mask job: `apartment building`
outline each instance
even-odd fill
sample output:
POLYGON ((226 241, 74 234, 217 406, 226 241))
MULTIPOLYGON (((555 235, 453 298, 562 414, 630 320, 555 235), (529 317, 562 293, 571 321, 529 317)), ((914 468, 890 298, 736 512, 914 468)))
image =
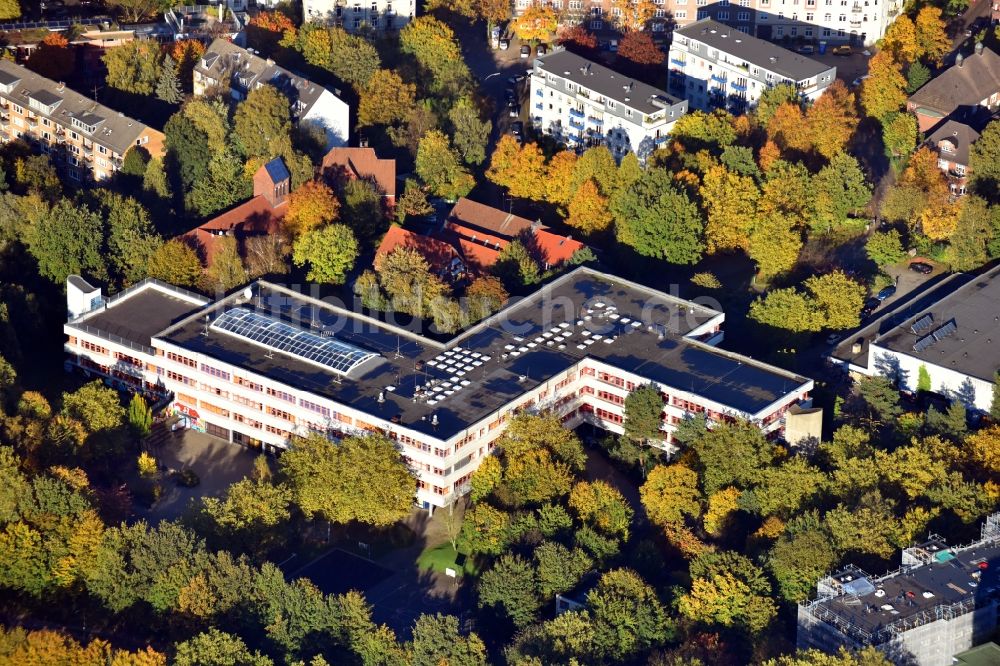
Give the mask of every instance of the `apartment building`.
POLYGON ((142 146, 153 156, 162 156, 164 152, 164 134, 138 121, 102 105, 66 87, 63 83, 50 80, 10 61, 0 59, 0 141, 24 140, 50 156, 54 164, 71 180, 77 182, 101 181, 111 177, 122 165, 125 153, 134 146, 142 146))
POLYGON ((250 91, 265 85, 271 85, 287 96, 289 100, 292 121, 298 125, 320 128, 327 136, 326 149, 346 145, 349 134, 349 106, 331 91, 275 64, 274 60, 261 58, 254 53, 224 39, 214 39, 193 70, 193 91, 195 95, 204 95, 207 91, 219 90, 227 92, 234 103, 244 99, 250 91))
POLYGON ((341 0, 303 0, 303 12, 305 21, 317 22, 340 27, 350 32, 356 32, 364 28, 371 29, 379 33, 390 33, 402 29, 416 14, 415 0, 372 0, 364 2, 341 0))
MULTIPOLYGON (((847 43, 870 46, 884 35, 885 31, 902 9, 902 0, 653 0, 653 10, 645 26, 655 35, 667 35, 673 30, 707 18, 726 24, 744 33, 768 40, 823 41, 829 44, 847 43)), ((562 25, 581 25, 598 34, 609 31, 623 32, 626 7, 630 4, 609 0, 550 0, 544 3, 558 11, 562 25)), ((515 15, 522 13, 536 0, 514 0, 515 15)))
POLYGON ((193 427, 241 445, 281 450, 293 435, 319 431, 333 437, 379 431, 396 441, 419 479, 418 502, 428 508, 445 505, 452 496, 465 490, 470 475, 491 451, 509 419, 520 410, 555 412, 569 427, 585 422, 621 433, 625 398, 637 385, 655 383, 665 397, 661 446, 669 449, 675 425, 692 414, 704 413, 712 424, 734 418, 751 419, 770 435, 781 436, 787 412, 810 401, 811 380, 714 347, 722 338, 723 313, 582 266, 446 342, 360 314, 360 305, 345 307, 261 280, 213 302, 149 279, 108 299, 76 275, 67 282, 66 365, 125 389, 146 391, 153 400, 164 400, 193 427))
POLYGON ((739 115, 754 106, 764 90, 782 83, 795 85, 804 99, 818 98, 836 78, 836 69, 710 19, 706 19, 675 30, 669 53, 669 73, 668 88, 674 93, 687 99, 692 107, 703 110, 724 108, 739 115))
POLYGON ((530 78, 530 116, 536 128, 573 148, 582 149, 597 145, 606 145, 617 159, 632 151, 642 160, 666 141, 674 124, 688 109, 687 101, 563 49, 558 49, 535 59, 530 78))
POLYGON ((926 542, 903 550, 901 568, 878 578, 853 565, 817 582, 817 599, 798 606, 797 647, 801 650, 813 648, 834 654, 841 646, 851 651, 871 645, 883 652, 894 663, 921 666, 952 666, 956 655, 988 639, 997 628, 998 593, 1000 586, 1000 512, 988 517, 983 526, 980 539, 970 544, 950 547, 940 535, 930 535, 926 542))

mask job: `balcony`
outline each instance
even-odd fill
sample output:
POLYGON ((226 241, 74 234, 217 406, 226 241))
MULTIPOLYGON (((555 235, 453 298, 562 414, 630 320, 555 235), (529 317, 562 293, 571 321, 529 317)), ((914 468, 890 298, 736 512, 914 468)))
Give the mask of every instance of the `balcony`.
POLYGON ((862 21, 859 19, 851 19, 849 22, 850 27, 854 28, 858 28, 862 27, 862 21))
POLYGON ((544 109, 544 104, 540 102, 536 104, 535 105, 535 109, 539 111, 543 111, 544 109))
POLYGON ((655 145, 660 146, 664 144, 669 140, 669 136, 664 135, 664 136, 655 137, 654 140, 655 145))
POLYGON ((682 68, 686 66, 686 60, 682 59, 674 58, 670 58, 670 63, 677 66, 682 68))
POLYGON ((37 117, 29 117, 26 119, 28 126, 32 127, 36 127, 38 125, 38 121, 37 117))
POLYGON ((591 116, 590 115, 587 119, 588 122, 595 125, 602 126, 603 124, 603 119, 597 117, 591 116))
POLYGON ((739 82, 734 80, 730 84, 732 88, 737 91, 745 92, 747 89, 747 82, 739 82))
POLYGON ((570 108, 569 113, 571 117, 579 118, 581 119, 585 117, 585 113, 581 110, 574 108, 570 108))
POLYGON ((726 84, 727 80, 726 76, 717 74, 711 75, 711 80, 720 83, 724 85, 726 84))
POLYGON ((569 125, 572 127, 579 129, 584 129, 584 123, 581 121, 579 121, 572 119, 569 120, 569 125))
POLYGON ((860 13, 863 11, 863 7, 860 5, 856 4, 852 6, 851 11, 853 13, 860 13))
POLYGON ((82 150, 85 155, 92 155, 93 153, 93 144, 85 144, 82 146, 82 150))
POLYGON ((535 93, 536 98, 537 97, 542 98, 544 97, 544 93, 542 89, 537 89, 535 93))

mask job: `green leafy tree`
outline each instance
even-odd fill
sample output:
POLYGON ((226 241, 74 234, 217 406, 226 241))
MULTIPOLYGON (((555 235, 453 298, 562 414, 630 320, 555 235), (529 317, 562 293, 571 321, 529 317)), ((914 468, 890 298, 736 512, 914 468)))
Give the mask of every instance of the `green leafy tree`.
POLYGON ((907 69, 907 77, 906 90, 907 94, 912 94, 929 81, 931 77, 931 73, 928 67, 918 60, 911 62, 907 69))
POLYGON ((704 228, 698 209, 685 194, 674 187, 670 173, 660 169, 649 169, 627 188, 619 191, 610 199, 609 206, 615 222, 616 235, 619 242, 632 248, 640 255, 663 259, 674 264, 693 264, 699 261, 704 250, 702 238, 704 228))
POLYGON ((817 468, 811 465, 803 457, 793 457, 776 466, 772 466, 762 470, 760 483, 751 491, 754 507, 761 515, 768 516, 775 515, 784 519, 798 513, 804 504, 824 490, 826 479, 825 474, 817 468))
POLYGON ((854 654, 841 646, 835 656, 813 649, 802 651, 793 656, 786 655, 764 662, 762 666, 891 666, 891 663, 882 652, 875 648, 868 646, 854 654))
POLYGON ((336 77, 359 89, 365 85, 380 66, 378 51, 372 43, 362 35, 353 35, 338 27, 325 27, 320 23, 306 22, 298 30, 295 41, 295 47, 300 51, 307 62, 332 72, 336 77))
POLYGON ((993 215, 1000 215, 1000 206, 994 206, 992 212, 984 199, 974 194, 963 198, 958 220, 949 240, 948 255, 955 270, 972 271, 987 263, 991 257, 990 245, 996 242, 993 215))
POLYGON ((815 219, 813 223, 814 227, 822 230, 829 231, 845 223, 849 215, 855 214, 866 206, 871 198, 871 190, 857 160, 846 152, 839 152, 831 158, 829 164, 822 168, 811 181, 811 187, 814 192, 815 219))
POLYGON ((772 211, 757 215, 749 237, 748 253, 757 265, 759 276, 768 279, 791 270, 795 265, 803 244, 801 233, 795 226, 795 219, 778 211, 772 211))
POLYGON ((165 165, 176 183, 186 190, 207 177, 209 166, 213 153, 208 144, 208 135, 181 111, 170 117, 164 127, 165 140, 168 161, 165 165))
POLYGON ((124 284, 133 284, 147 276, 150 260, 162 244, 162 239, 156 232, 145 207, 133 198, 109 192, 105 192, 100 195, 98 208, 105 219, 107 227, 107 257, 110 261, 110 267, 120 278, 124 284))
POLYGON ((580 481, 573 486, 569 499, 569 506, 583 522, 597 529, 601 534, 616 538, 627 539, 633 514, 633 510, 620 491, 600 479, 592 482, 580 481))
POLYGON ((316 282, 334 284, 343 284, 348 273, 353 267, 358 255, 358 244, 350 228, 341 224, 333 224, 308 231, 300 236, 295 242, 293 248, 293 260, 298 266, 309 265, 307 279, 316 282))
POLYGON ((434 212, 433 206, 429 203, 426 192, 417 180, 412 178, 406 178, 403 193, 397 200, 395 209, 396 221, 402 225, 409 217, 419 217, 428 215, 434 212))
POLYGON ((199 215, 206 217, 236 204, 248 198, 252 192, 252 185, 241 161, 231 150, 216 154, 208 163, 206 177, 194 183, 186 202, 189 209, 199 215))
POLYGON ((921 364, 918 369, 917 392, 928 392, 932 389, 931 378, 925 364, 921 364))
POLYGON ((182 95, 177 72, 177 66, 174 60, 169 55, 165 55, 162 61, 159 75, 155 91, 157 98, 170 104, 178 104, 182 99, 182 95))
POLYGON ((864 245, 867 256, 880 267, 892 265, 902 261, 906 255, 899 232, 893 228, 888 231, 872 233, 864 245))
POLYGON ((707 113, 699 110, 683 115, 676 123, 671 133, 672 138, 681 143, 688 152, 694 153, 706 148, 715 154, 719 154, 728 146, 734 143, 736 139, 736 132, 733 125, 733 117, 726 111, 720 109, 707 113))
POLYGON ((452 125, 454 146, 465 163, 473 166, 481 164, 486 160, 486 149, 491 129, 490 122, 482 120, 480 112, 470 98, 461 98, 452 108, 449 112, 449 120, 452 125))
POLYGON ((586 553, 578 549, 571 550, 559 542, 547 541, 539 545, 534 552, 537 579, 539 590, 543 599, 551 599, 554 595, 567 592, 577 585, 585 573, 592 567, 593 563, 586 553))
POLYGON ((1000 147, 1000 120, 993 120, 986 127, 979 138, 970 147, 969 162, 973 183, 977 192, 981 193, 987 200, 994 204, 1000 203, 1000 147))
POLYGON ((913 115, 905 112, 894 112, 888 114, 882 121, 882 136, 886 154, 893 158, 902 158, 908 156, 915 150, 918 136, 918 129, 916 119, 913 115))
POLYGON ((352 229, 359 240, 366 243, 370 243, 376 240, 385 230, 387 226, 387 221, 382 208, 382 196, 369 181, 365 180, 352 179, 343 185, 341 195, 342 203, 340 220, 352 229))
POLYGON ((273 666, 273 661, 260 653, 249 649, 240 637, 211 628, 207 631, 200 633, 176 646, 174 662, 178 666, 273 666))
POLYGON ((798 602, 811 598, 817 581, 825 575, 836 565, 838 558, 830 543, 830 536, 821 527, 817 519, 815 525, 788 531, 779 538, 767 556, 767 564, 778 584, 778 590, 787 601, 798 602))
POLYGON ((391 441, 379 435, 346 438, 336 445, 318 433, 295 440, 292 447, 280 458, 280 467, 292 490, 294 502, 306 516, 320 515, 331 522, 344 523, 354 520, 377 526, 389 525, 408 515, 413 501, 416 484, 400 454, 391 441))
POLYGON ((800 99, 798 91, 793 84, 786 84, 782 83, 768 88, 762 91, 755 110, 755 116, 758 123, 766 128, 779 107, 787 103, 798 104, 800 99))
POLYGON ((653 384, 645 384, 636 388, 627 395, 624 402, 624 415, 623 428, 627 437, 644 443, 651 439, 661 438, 662 414, 664 407, 664 401, 659 389, 653 384))
POLYGON ((662 644, 674 635, 674 629, 654 589, 634 572, 628 569, 616 569, 603 574, 595 588, 587 594, 587 607, 593 619, 595 654, 614 663, 622 663, 636 655, 662 644))
POLYGON ((268 159, 284 153, 290 140, 291 124, 289 99, 271 85, 263 85, 250 91, 245 99, 238 104, 233 117, 233 134, 242 146, 247 156, 268 159))
POLYGON ((39 274, 57 284, 63 284, 69 274, 85 274, 100 279, 107 276, 107 266, 102 255, 102 240, 104 236, 104 227, 101 217, 84 206, 79 206, 67 199, 61 199, 33 225, 26 230, 25 239, 29 252, 38 264, 39 274))
POLYGON ((129 176, 135 178, 143 178, 151 158, 149 153, 143 146, 132 146, 125 153, 119 174, 123 176, 129 176))
POLYGON ((126 413, 121 405, 118 395, 113 389, 106 387, 99 381, 93 381, 70 393, 64 393, 62 398, 63 406, 63 413, 81 422, 90 433, 102 431, 112 430, 124 425, 126 413))
POLYGON ((108 86, 129 93, 140 95, 152 95, 156 89, 161 73, 161 65, 162 55, 156 40, 134 40, 109 49, 102 58, 107 69, 106 82, 108 86))
POLYGON ((899 394, 889 378, 882 376, 860 378, 857 383, 858 394, 867 406, 871 418, 878 422, 885 423, 890 422, 901 414, 902 410, 899 403, 899 394))
POLYGON ((206 531, 220 538, 220 545, 240 551, 260 552, 265 548, 279 542, 279 529, 285 525, 290 517, 291 491, 286 485, 243 479, 229 486, 223 498, 207 497, 202 499, 199 518, 210 528, 206 531))
POLYGON ((248 279, 248 275, 237 245, 236 239, 230 236, 215 239, 215 252, 211 263, 204 273, 203 282, 206 289, 219 291, 225 293, 241 285, 245 284, 248 279))
POLYGON ((142 187, 143 191, 163 202, 168 201, 172 196, 169 183, 164 165, 163 159, 159 158, 153 158, 148 163, 142 179, 142 187))
POLYGON ((488 663, 486 647, 474 632, 464 636, 459 630, 459 621, 455 616, 438 614, 434 615, 424 614, 417 618, 413 628, 413 666, 440 666, 444 664, 451 666, 484 666, 488 663))
POLYGON ((430 92, 449 97, 457 97, 471 87, 471 74, 462 56, 460 47, 454 33, 450 27, 433 16, 425 15, 410 21, 399 35, 399 45, 402 53, 413 56, 419 67, 429 75, 427 85, 430 92))
POLYGON ((531 563, 516 555, 503 555, 493 567, 481 576, 478 585, 478 606, 482 609, 490 609, 496 616, 510 621, 517 628, 522 628, 536 621, 543 600, 539 597, 536 571, 531 563))
POLYGON ((821 318, 823 327, 838 330, 857 328, 860 323, 860 315, 866 292, 865 287, 839 270, 821 275, 815 275, 806 280, 804 284, 821 318))
POLYGON ((996 422, 1000 422, 1000 370, 994 373, 994 380, 990 411, 991 418, 996 422))
POLYGON ((487 555, 499 555, 502 551, 506 544, 510 522, 510 515, 486 503, 478 503, 465 512, 460 538, 460 542, 473 553, 479 553, 487 555))
POLYGON ((134 394, 129 404, 127 418, 130 426, 139 438, 145 437, 149 434, 152 424, 152 413, 150 408, 143 397, 139 394, 134 394))
POLYGON ((696 469, 699 474, 703 492, 710 496, 722 488, 732 485, 742 489, 754 483, 760 478, 761 471, 770 464, 774 456, 773 446, 766 441, 758 428, 751 423, 741 422, 720 424, 705 432, 689 443, 699 457, 696 469))
POLYGON ((519 239, 515 239, 501 250, 495 263, 490 269, 492 273, 500 279, 508 291, 516 291, 524 287, 537 283, 541 278, 541 271, 538 263, 519 239))
POLYGON ((440 131, 434 130, 429 132, 420 140, 415 163, 415 169, 417 174, 434 194, 450 200, 454 200, 467 194, 472 189, 474 182, 470 173, 459 164, 458 157, 450 144, 448 137, 440 131))
POLYGON ((596 654, 594 644, 594 626, 588 611, 566 611, 549 620, 532 626, 517 634, 512 645, 507 648, 507 658, 509 664, 543 664, 555 666, 571 666, 577 663, 585 663, 596 654))

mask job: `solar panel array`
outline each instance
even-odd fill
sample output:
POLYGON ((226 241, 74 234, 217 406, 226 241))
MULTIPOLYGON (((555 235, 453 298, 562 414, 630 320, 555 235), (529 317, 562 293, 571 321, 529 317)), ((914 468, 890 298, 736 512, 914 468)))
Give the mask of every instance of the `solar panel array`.
MULTIPOLYGON (((913 345, 914 352, 921 352, 927 349, 935 343, 954 334, 957 330, 957 323, 952 319, 937 329, 932 333, 921 338, 913 345)), ((914 328, 917 326, 914 323, 914 328)))
POLYGON ((931 313, 927 313, 914 322, 911 328, 911 332, 915 334, 919 334, 928 329, 933 325, 933 316, 931 313))
POLYGON ((266 315, 244 308, 234 308, 225 311, 211 324, 211 328, 242 338, 267 349, 283 353, 343 374, 349 373, 353 368, 379 355, 328 336, 321 336, 266 315))
POLYGON ((485 354, 467 349, 458 346, 443 352, 427 362, 427 366, 434 369, 434 375, 420 390, 419 397, 425 400, 428 405, 434 405, 438 402, 452 395, 471 384, 470 380, 466 378, 468 374, 487 363, 491 357, 485 354))

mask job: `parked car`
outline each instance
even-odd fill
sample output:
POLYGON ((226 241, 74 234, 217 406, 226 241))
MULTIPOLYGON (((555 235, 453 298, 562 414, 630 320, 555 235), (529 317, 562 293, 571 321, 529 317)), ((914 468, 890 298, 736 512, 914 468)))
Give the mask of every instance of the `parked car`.
POLYGON ((853 48, 849 45, 841 45, 833 48, 832 53, 839 56, 848 56, 853 55, 853 48))
POLYGON ((510 124, 510 134, 515 137, 519 138, 523 136, 523 130, 524 128, 523 121, 518 120, 510 124))
POLYGON ((499 47, 501 50, 505 50, 509 49, 510 43, 510 39, 505 37, 499 40, 499 47))
POLYGON ((934 269, 932 265, 922 261, 916 261, 909 264, 909 269, 917 273, 925 275, 932 273, 934 269))
POLYGON ((508 105, 508 112, 510 117, 515 118, 519 117, 520 113, 520 106, 514 103, 508 105))
POLYGON ((871 314, 881 305, 881 301, 877 298, 872 297, 866 300, 863 307, 861 312, 862 316, 867 316, 871 314))
POLYGON ((522 45, 520 49, 520 58, 526 58, 530 57, 531 50, 529 45, 522 45))
POLYGON ((806 55, 812 55, 815 51, 815 47, 809 44, 805 44, 798 47, 796 50, 798 53, 806 55))
POLYGON ((543 44, 539 44, 536 48, 536 55, 539 56, 543 56, 546 54, 547 50, 546 46, 543 44))
POLYGON ((499 44, 501 35, 501 31, 499 26, 494 26, 491 31, 491 42, 492 48, 496 49, 499 48, 499 44))
POLYGON ((863 75, 853 80, 851 84, 851 88, 857 88, 861 86, 864 81, 870 76, 868 75, 863 75))
POLYGON ((875 298, 877 298, 881 302, 893 296, 896 292, 896 287, 891 285, 884 288, 877 293, 875 298))

